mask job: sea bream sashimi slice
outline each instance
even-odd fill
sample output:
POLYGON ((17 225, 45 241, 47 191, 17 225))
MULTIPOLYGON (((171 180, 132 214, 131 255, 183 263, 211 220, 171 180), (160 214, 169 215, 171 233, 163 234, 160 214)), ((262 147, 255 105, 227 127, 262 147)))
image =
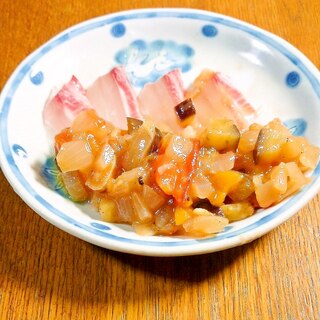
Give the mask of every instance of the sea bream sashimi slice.
POLYGON ((139 107, 144 118, 151 119, 157 127, 163 130, 168 130, 175 132, 180 132, 183 128, 177 115, 174 107, 185 99, 184 96, 184 90, 181 73, 180 69, 174 69, 161 77, 160 79, 153 83, 147 83, 143 88, 138 96, 139 107))
POLYGON ((141 113, 140 113, 136 94, 131 85, 127 77, 125 69, 122 65, 114 68, 106 74, 96 79, 92 85, 87 90, 87 96, 94 108, 100 116, 114 125, 122 129, 127 129, 127 117, 130 117, 138 119, 142 119, 141 113))
POLYGON ((211 118, 228 118, 234 121, 239 129, 244 129, 255 119, 257 115, 256 111, 238 90, 234 88, 228 79, 220 73, 207 70, 203 70, 193 83, 186 93, 186 97, 192 99, 196 110, 196 120, 203 126, 209 126, 211 118))
POLYGON ((142 118, 139 110, 136 93, 131 86, 126 74, 124 67, 120 66, 114 68, 109 72, 95 80, 93 84, 86 91, 75 76, 72 76, 71 80, 67 83, 51 98, 49 98, 44 108, 43 115, 44 122, 50 133, 57 134, 63 129, 70 126, 77 114, 86 109, 91 108, 95 109, 99 116, 112 123, 116 126, 122 129, 127 129, 127 122, 126 118, 129 117, 140 119, 142 118))
POLYGON ((59 133, 63 129, 69 126, 77 114, 85 109, 92 108, 92 106, 90 102, 86 96, 86 92, 79 81, 74 75, 69 82, 64 85, 53 97, 48 99, 44 108, 43 113, 43 120, 46 127, 50 133, 55 134, 59 133))

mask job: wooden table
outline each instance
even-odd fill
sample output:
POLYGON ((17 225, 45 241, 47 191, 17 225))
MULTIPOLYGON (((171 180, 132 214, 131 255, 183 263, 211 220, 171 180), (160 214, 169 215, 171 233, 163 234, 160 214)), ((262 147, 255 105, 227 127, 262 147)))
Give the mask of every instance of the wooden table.
MULTIPOLYGON (((135 256, 105 250, 80 240, 61 231, 41 218, 18 197, 1 173, 0 180, 0 319, 169 319, 320 319, 320 224, 319 195, 294 217, 267 235, 247 245, 221 252, 199 256, 174 258, 155 258, 135 256)), ((187 7, 210 10, 236 17, 266 29, 286 39, 307 55, 316 66, 320 67, 320 2, 316 0, 282 0, 248 1, 234 0, 202 1, 198 0, 152 1, 104 1, 88 0, 84 1, 40 0, 36 1, 20 0, 0 0, 0 89, 21 60, 40 45, 65 28, 89 18, 125 9, 148 7, 187 7)))

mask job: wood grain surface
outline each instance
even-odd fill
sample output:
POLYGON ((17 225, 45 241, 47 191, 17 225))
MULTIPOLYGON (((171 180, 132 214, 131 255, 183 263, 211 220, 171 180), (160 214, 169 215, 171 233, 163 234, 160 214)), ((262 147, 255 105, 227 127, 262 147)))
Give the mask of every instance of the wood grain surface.
MULTIPOLYGON (((135 256, 110 251, 94 246, 67 234, 43 220, 16 195, 1 172, 0 181, 0 319, 154 319, 287 319, 320 319, 320 264, 319 260, 320 242, 320 200, 319 195, 295 216, 272 232, 250 244, 221 252, 199 256, 174 258, 155 258, 135 256)), ((35 1, 21 0, 0 0, 0 89, 21 60, 43 43, 67 27, 89 18, 126 9, 152 7, 186 7, 204 9, 226 14, 254 24, 283 37, 302 51, 319 69, 320 65, 320 2, 316 0, 264 0, 248 1, 234 0, 206 1, 195 0, 157 1, 146 0, 138 1, 110 1, 88 0, 84 1, 42 0, 35 1)))

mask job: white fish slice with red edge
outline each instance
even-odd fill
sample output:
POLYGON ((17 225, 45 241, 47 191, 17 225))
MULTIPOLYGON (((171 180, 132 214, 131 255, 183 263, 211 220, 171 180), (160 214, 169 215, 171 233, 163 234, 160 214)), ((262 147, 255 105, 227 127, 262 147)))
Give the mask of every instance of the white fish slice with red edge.
POLYGON ((180 121, 175 111, 174 107, 185 99, 184 96, 184 89, 180 69, 175 69, 162 76, 160 79, 153 83, 147 83, 143 88, 138 96, 139 107, 143 116, 153 121, 157 127, 164 130, 169 129, 172 131, 177 132, 181 131, 183 128, 179 122, 180 121))
POLYGON ((99 116, 112 123, 116 126, 122 129, 127 129, 127 117, 142 119, 139 109, 136 94, 131 85, 127 77, 125 69, 122 65, 114 68, 106 74, 96 79, 92 85, 87 90, 87 96, 91 103, 93 105, 99 116))
POLYGON ((63 129, 69 126, 77 114, 85 109, 92 108, 92 106, 90 102, 86 96, 86 92, 76 77, 72 76, 71 80, 62 87, 52 98, 48 100, 44 108, 43 117, 44 123, 48 130, 54 134, 59 133, 63 129))
POLYGON ((209 125, 211 118, 220 118, 224 117, 233 120, 240 130, 247 128, 250 123, 257 115, 256 111, 243 96, 238 90, 233 87, 228 78, 221 74, 209 70, 205 70, 200 73, 186 93, 186 97, 192 98, 196 111, 196 117, 199 123, 205 126, 209 125))

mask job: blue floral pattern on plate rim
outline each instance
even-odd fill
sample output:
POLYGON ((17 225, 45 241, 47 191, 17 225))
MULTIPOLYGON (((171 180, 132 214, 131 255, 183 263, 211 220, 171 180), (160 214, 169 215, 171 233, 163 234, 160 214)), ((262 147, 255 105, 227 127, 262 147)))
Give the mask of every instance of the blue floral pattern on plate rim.
MULTIPOLYGON (((276 207, 267 215, 258 220, 232 232, 232 227, 212 238, 195 240, 191 239, 177 240, 170 238, 163 241, 154 241, 130 239, 109 232, 110 227, 103 228, 104 224, 94 220, 89 224, 85 224, 72 218, 56 208, 44 198, 40 196, 24 176, 20 170, 15 160, 16 151, 9 143, 8 135, 7 120, 12 99, 23 78, 29 76, 36 86, 43 82, 43 75, 41 71, 31 76, 32 67, 38 59, 57 46, 88 31, 107 25, 120 24, 121 28, 114 28, 116 35, 120 37, 127 30, 123 28, 125 21, 135 19, 169 18, 199 20, 203 21, 206 25, 211 24, 215 27, 206 29, 204 36, 211 37, 216 36, 218 24, 245 32, 272 47, 292 62, 293 68, 303 74, 308 80, 317 96, 320 97, 320 86, 319 81, 300 58, 294 54, 278 39, 274 38, 263 31, 234 19, 208 12, 193 10, 151 10, 139 10, 126 12, 94 19, 85 24, 81 24, 71 28, 51 40, 26 59, 17 69, 10 79, 10 87, 6 87, 7 93, 2 99, 0 124, 2 129, 1 136, 1 142, 5 158, 0 160, 10 167, 10 173, 5 175, 14 175, 14 183, 18 183, 39 205, 66 222, 90 234, 113 240, 145 247, 175 247, 200 245, 204 243, 209 243, 230 240, 229 246, 239 244, 235 239, 243 234, 248 233, 247 243, 251 232, 259 228, 261 236, 274 227, 267 227, 268 222, 276 218, 279 220, 278 225, 288 218, 280 218, 283 211, 287 210, 302 199, 315 183, 319 184, 320 165, 313 171, 314 181, 294 197, 276 207)), ((297 71, 290 71, 289 75, 285 80, 289 86, 293 87, 299 84, 300 78, 297 71)), ((31 203, 29 199, 24 199, 32 208, 41 214, 38 206, 31 203)), ((207 247, 204 251, 200 248, 197 253, 210 252, 207 247)), ((147 254, 153 255, 152 251, 145 250, 147 254)), ((141 252, 141 249, 136 249, 136 252, 141 252)), ((126 251, 123 247, 120 251, 126 251)), ((252 240, 259 236, 255 235, 252 240)), ((100 242, 91 240, 94 243, 100 242)), ((160 255, 158 251, 155 255, 160 255)))

